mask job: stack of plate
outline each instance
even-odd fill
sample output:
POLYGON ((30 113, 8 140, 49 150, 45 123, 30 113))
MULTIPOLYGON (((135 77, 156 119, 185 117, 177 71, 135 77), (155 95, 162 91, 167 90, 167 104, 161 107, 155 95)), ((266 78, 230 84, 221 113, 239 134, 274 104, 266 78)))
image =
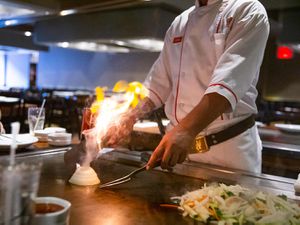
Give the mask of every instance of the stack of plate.
POLYGON ((48 142, 50 145, 59 146, 63 146, 70 145, 72 141, 72 134, 70 133, 52 133, 48 135, 48 142))
POLYGON ((40 142, 47 142, 48 140, 48 135, 52 133, 65 133, 66 131, 66 129, 61 127, 49 127, 42 130, 35 130, 34 132, 34 136, 37 137, 40 142))
POLYGON ((51 132, 44 130, 35 130, 34 132, 34 136, 38 138, 38 141, 43 142, 47 142, 48 140, 48 134, 52 133, 51 132))

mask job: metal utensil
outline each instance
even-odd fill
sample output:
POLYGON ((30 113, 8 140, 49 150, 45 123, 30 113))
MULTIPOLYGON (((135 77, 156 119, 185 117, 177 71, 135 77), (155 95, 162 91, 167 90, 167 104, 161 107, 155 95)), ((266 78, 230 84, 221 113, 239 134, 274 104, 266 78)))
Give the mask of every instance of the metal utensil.
MULTIPOLYGON (((122 177, 109 182, 105 183, 101 185, 99 185, 100 188, 109 187, 125 183, 131 180, 132 177, 138 173, 142 172, 146 170, 147 164, 145 164, 145 165, 137 169, 122 177)), ((159 160, 155 163, 154 167, 156 167, 160 165, 161 164, 161 160, 159 160)))

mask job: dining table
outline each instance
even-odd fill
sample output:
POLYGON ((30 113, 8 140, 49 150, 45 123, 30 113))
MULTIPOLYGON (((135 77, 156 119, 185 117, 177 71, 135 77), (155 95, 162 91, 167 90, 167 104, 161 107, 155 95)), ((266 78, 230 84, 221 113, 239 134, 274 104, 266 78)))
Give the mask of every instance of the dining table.
POLYGON ((21 100, 19 98, 15 97, 0 96, 0 105, 5 104, 10 104, 17 103, 21 100))

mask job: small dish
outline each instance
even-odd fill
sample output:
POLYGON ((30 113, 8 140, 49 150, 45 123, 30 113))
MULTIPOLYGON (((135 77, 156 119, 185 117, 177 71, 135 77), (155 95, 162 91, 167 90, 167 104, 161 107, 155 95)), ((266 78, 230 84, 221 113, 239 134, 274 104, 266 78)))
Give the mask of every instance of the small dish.
POLYGON ((43 130, 50 132, 48 133, 66 133, 66 128, 58 127, 48 127, 43 130))
POLYGON ((66 140, 71 140, 72 136, 72 134, 70 133, 52 133, 48 135, 48 139, 55 140, 65 141, 66 140))
POLYGON ((34 225, 65 225, 69 224, 70 211, 71 203, 68 201, 64 199, 55 197, 38 197, 33 200, 35 204, 35 209, 36 213, 34 215, 32 223, 34 225), (51 209, 56 209, 54 208, 58 209, 56 211, 52 210, 48 210, 51 209))
POLYGON ((48 144, 55 146, 66 146, 71 145, 71 141, 52 141, 48 140, 48 144))

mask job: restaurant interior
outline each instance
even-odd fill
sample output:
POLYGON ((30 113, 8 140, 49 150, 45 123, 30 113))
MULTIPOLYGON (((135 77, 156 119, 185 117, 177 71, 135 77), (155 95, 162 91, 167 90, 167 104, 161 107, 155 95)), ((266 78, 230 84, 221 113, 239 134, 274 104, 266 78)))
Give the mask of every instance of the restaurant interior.
MULTIPOLYGON (((98 193, 94 199, 86 199, 84 204, 88 204, 91 208, 85 210, 86 215, 81 217, 79 211, 73 210, 70 224, 99 224, 117 224, 136 208, 137 217, 143 217, 142 202, 134 197, 134 202, 119 202, 118 188, 105 192, 106 199, 93 189, 75 189, 73 194, 70 187, 63 187, 61 173, 63 169, 60 160, 51 155, 60 151, 64 153, 70 152, 70 148, 79 149, 83 142, 82 133, 84 109, 89 108, 97 97, 95 87, 102 87, 107 97, 114 95, 113 89, 115 84, 121 80, 129 82, 137 81, 142 83, 162 49, 165 32, 176 16, 194 4, 195 0, 83 0, 79 1, 65 0, 0 0, 0 98, 1 120, 7 134, 12 132, 11 122, 20 121, 20 133, 29 133, 28 112, 29 107, 39 107, 45 102, 45 127, 61 127, 72 134, 72 145, 65 147, 56 147, 43 143, 17 150, 17 159, 22 160, 29 154, 33 158, 45 153, 44 164, 45 168, 41 176, 39 193, 64 198, 65 193, 62 189, 69 189, 65 198, 78 208, 79 198, 75 201, 77 195, 89 196, 89 192, 98 193), (100 218, 93 210, 103 199, 109 207, 101 213, 107 213, 107 218, 100 218), (52 183, 46 177, 53 177, 56 181, 52 191, 47 191, 47 185, 52 183), (111 216, 112 209, 120 218, 111 216), (122 212, 114 203, 124 208, 122 212)), ((255 118, 263 146, 262 155, 262 175, 258 178, 250 174, 245 180, 243 176, 232 174, 235 182, 249 184, 254 181, 254 186, 265 185, 276 192, 280 190, 292 198, 300 201, 300 197, 289 189, 300 173, 300 16, 300 0, 259 0, 267 10, 270 24, 270 32, 257 86, 259 94, 256 103, 259 111, 255 118), (265 179, 273 182, 271 188, 259 179, 265 179)), ((128 147, 130 158, 122 152, 102 154, 104 158, 93 163, 93 168, 102 175, 101 180, 107 181, 126 173, 139 164, 136 160, 137 154, 153 151, 161 139, 166 118, 162 107, 140 121, 133 133, 131 142, 128 147), (126 169, 114 166, 115 162, 127 165, 126 169), (101 172, 110 170, 107 175, 101 172), (108 162, 100 164, 103 160, 108 162)), ((155 191, 161 184, 160 179, 165 179, 168 187, 163 189, 159 194, 166 190, 176 194, 186 190, 189 182, 191 187, 197 187, 197 181, 189 180, 190 173, 194 173, 193 179, 208 180, 219 177, 218 173, 224 172, 218 180, 231 183, 230 172, 226 172, 223 168, 213 171, 206 165, 197 170, 184 165, 176 171, 184 178, 168 177, 164 174, 159 177, 149 173, 142 181, 137 181, 136 195, 142 195, 143 191, 147 190, 146 200, 152 202, 157 199, 162 200, 155 191), (172 191, 172 179, 179 185, 187 185, 182 189, 176 186, 172 191), (153 190, 144 183, 145 179, 152 180, 153 190)), ((193 224, 175 216, 173 211, 158 211, 147 204, 145 218, 149 218, 148 224, 193 224), (151 212, 157 212, 149 220, 151 212)), ((129 216, 123 224, 146 224, 144 219, 129 216)), ((1 148, 0 155, 3 159, 9 155, 9 151, 1 148)), ((133 195, 126 187, 120 190, 121 195, 133 195)), ((72 159, 75 155, 64 155, 65 162, 72 159)), ((65 170, 75 170, 73 166, 65 170)))

